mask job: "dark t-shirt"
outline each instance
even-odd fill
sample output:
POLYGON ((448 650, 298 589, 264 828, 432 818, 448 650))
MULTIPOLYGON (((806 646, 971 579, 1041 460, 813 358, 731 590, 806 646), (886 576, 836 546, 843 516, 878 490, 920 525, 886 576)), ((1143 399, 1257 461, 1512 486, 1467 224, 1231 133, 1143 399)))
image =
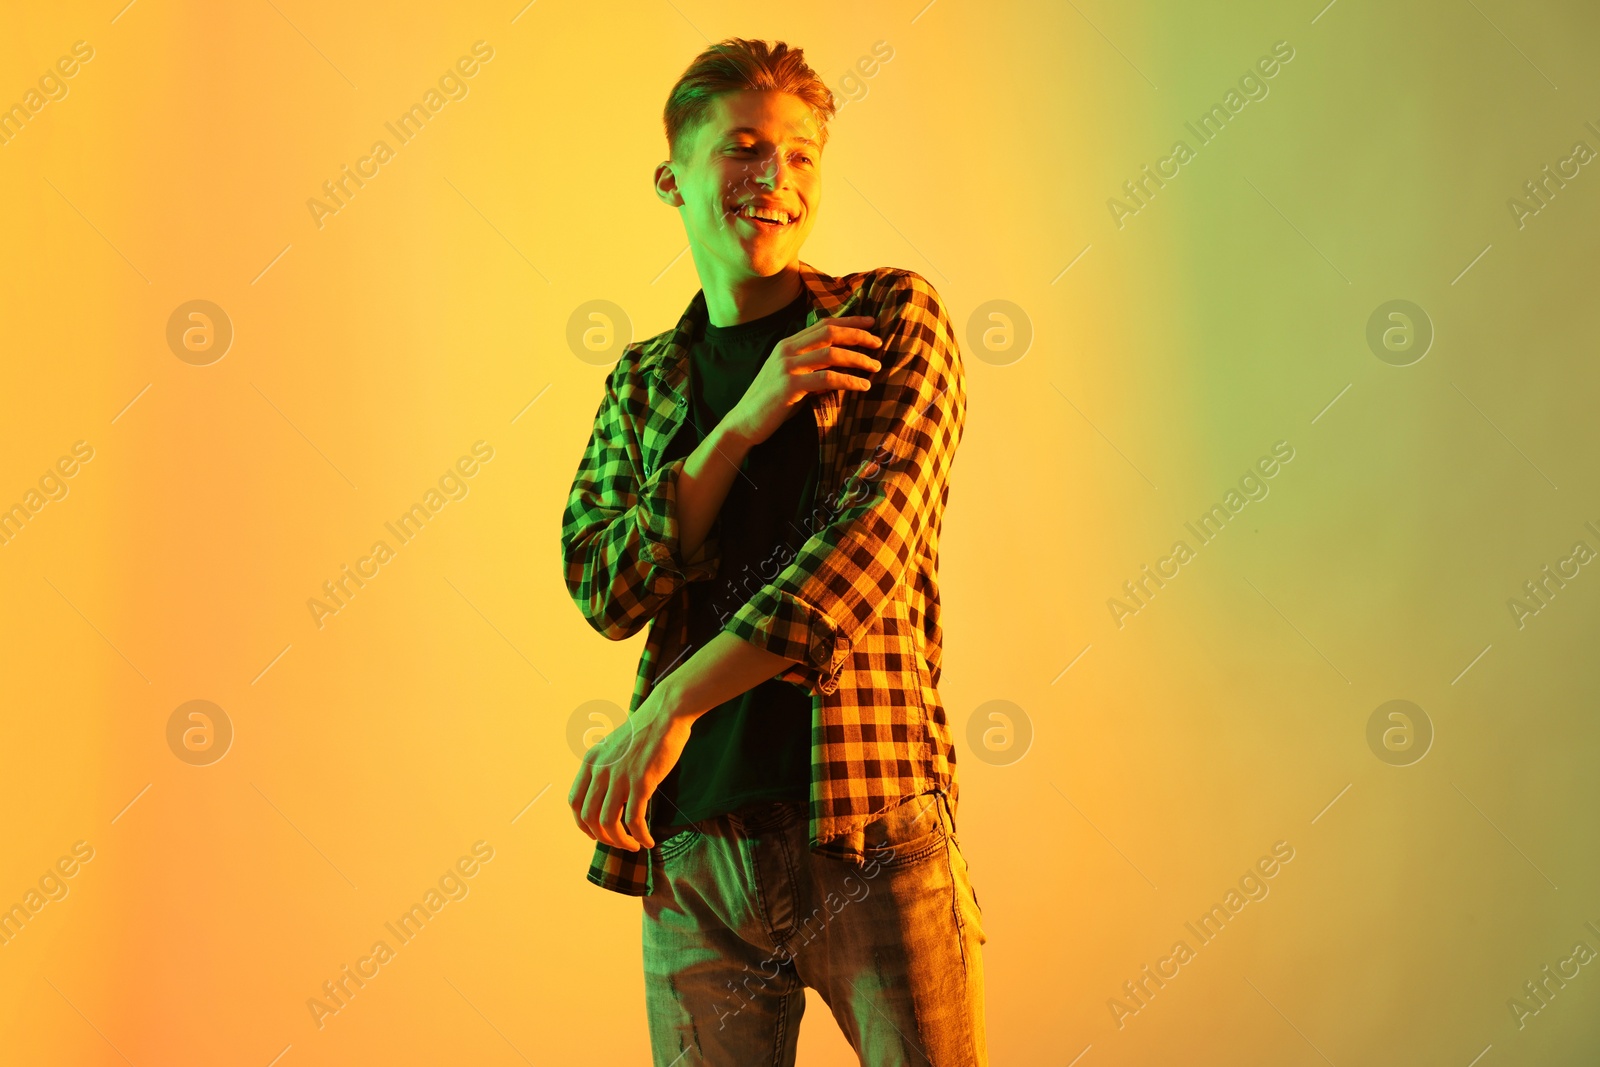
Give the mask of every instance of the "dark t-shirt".
MULTIPOLYGON (((809 798, 812 697, 802 686, 770 679, 697 718, 678 763, 659 784, 652 807, 651 830, 657 840, 694 822, 736 810, 759 801, 809 798)), ((819 436, 809 398, 768 439, 751 448, 716 518, 722 556, 714 579, 689 583, 689 638, 691 650, 706 644, 762 586, 791 562, 811 532, 804 521, 815 496, 819 436)), ((810 303, 804 290, 789 306, 757 319, 722 328, 706 323, 702 337, 690 346, 690 413, 665 450, 663 462, 688 455, 740 400, 779 341, 803 329, 810 303)))

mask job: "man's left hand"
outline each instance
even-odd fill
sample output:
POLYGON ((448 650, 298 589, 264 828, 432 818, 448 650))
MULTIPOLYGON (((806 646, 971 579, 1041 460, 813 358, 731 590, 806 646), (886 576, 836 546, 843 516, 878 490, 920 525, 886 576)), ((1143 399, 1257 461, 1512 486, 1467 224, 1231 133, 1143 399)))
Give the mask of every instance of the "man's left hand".
POLYGON ((606 844, 632 851, 655 846, 646 819, 647 802, 659 783, 677 763, 691 733, 692 717, 671 712, 658 687, 626 720, 585 753, 569 794, 569 805, 580 828, 591 838, 606 844))

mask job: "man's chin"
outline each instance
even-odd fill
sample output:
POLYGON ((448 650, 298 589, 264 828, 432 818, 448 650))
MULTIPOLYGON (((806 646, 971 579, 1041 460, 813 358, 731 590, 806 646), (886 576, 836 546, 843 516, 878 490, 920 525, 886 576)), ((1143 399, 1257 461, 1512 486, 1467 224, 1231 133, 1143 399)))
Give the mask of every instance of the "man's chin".
POLYGON ((778 249, 743 249, 744 254, 738 258, 740 267, 745 273, 761 277, 768 277, 778 274, 794 263, 796 257, 778 249))

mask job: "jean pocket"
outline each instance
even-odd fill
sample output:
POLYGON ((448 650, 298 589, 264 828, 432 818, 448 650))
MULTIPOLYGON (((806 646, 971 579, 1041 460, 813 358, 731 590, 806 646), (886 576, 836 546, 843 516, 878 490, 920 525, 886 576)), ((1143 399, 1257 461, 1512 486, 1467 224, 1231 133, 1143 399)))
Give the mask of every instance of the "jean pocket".
POLYGON ((940 798, 936 792, 926 792, 907 799, 866 825, 863 830, 863 847, 867 863, 894 869, 914 865, 945 851, 947 832, 942 816, 940 798))
POLYGON ((655 851, 657 859, 664 863, 680 855, 698 841, 703 835, 697 826, 692 825, 656 843, 655 851))

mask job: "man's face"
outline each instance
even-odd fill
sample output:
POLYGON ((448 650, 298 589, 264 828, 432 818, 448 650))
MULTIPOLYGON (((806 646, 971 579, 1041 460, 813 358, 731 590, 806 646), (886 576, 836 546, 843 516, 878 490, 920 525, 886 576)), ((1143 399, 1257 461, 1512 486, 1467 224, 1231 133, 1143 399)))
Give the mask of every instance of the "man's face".
POLYGON ((731 277, 754 275, 768 277, 797 262, 820 204, 820 129, 810 108, 798 97, 782 92, 746 90, 715 97, 703 122, 680 141, 680 158, 662 165, 657 172, 657 191, 664 201, 679 208, 698 265, 708 259, 720 265, 731 277), (749 210, 756 207, 787 214, 788 222, 772 223, 749 217, 749 210))

